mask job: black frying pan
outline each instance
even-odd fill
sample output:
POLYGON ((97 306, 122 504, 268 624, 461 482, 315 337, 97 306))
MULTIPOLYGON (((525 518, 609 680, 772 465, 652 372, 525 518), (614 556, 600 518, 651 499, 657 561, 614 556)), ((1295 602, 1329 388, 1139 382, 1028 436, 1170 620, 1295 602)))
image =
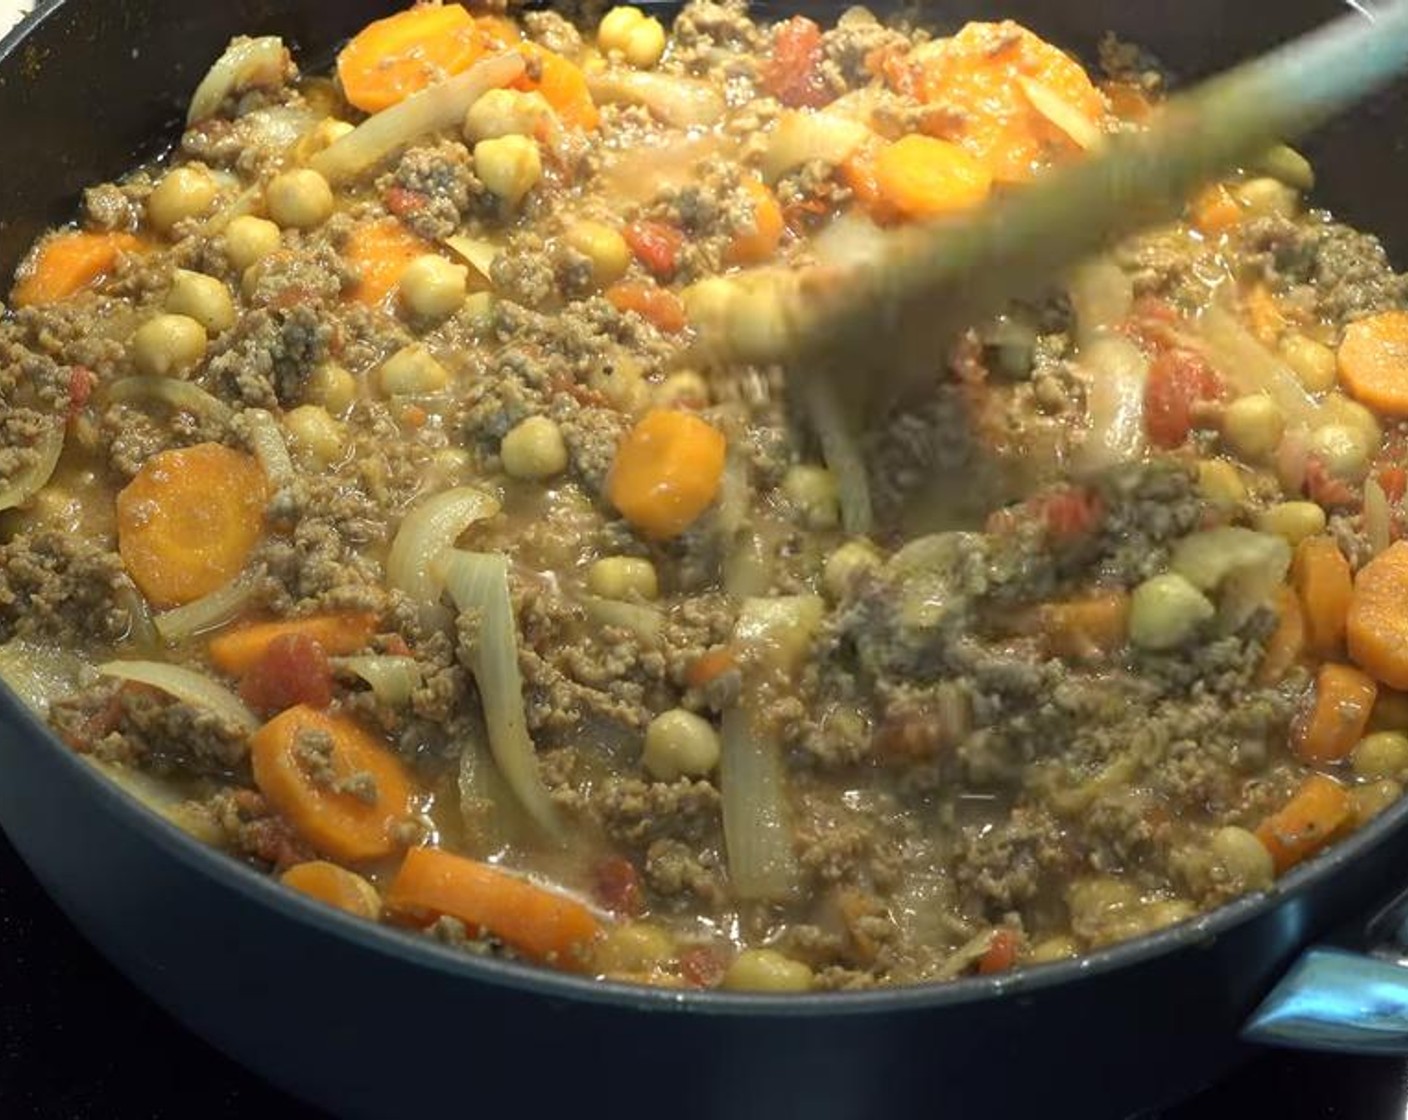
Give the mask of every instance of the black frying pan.
MULTIPOLYGON (((1162 933, 1075 961, 934 987, 788 998, 641 990, 466 957, 420 938, 349 919, 286 891, 189 839, 103 781, 0 689, 0 822, 53 897, 98 947, 188 1026, 282 1087, 344 1115, 391 1117, 441 1114, 792 1117, 1119 1115, 1191 1090, 1240 1057, 1239 1031, 1258 1002, 1307 946, 1334 930, 1362 931, 1366 916, 1408 876, 1408 801, 1274 889, 1162 933)), ((279 33, 314 61, 389 5, 358 0, 254 0, 200 6, 184 0, 51 0, 27 26, 0 44, 0 263, 6 271, 42 226, 71 217, 82 186, 111 177, 173 140, 190 91, 232 34, 279 33)), ((1012 15, 1059 42, 1089 51, 1106 28, 1149 47, 1183 77, 1209 72, 1299 32, 1341 10, 1335 0, 1283 0, 1275 5, 1153 0, 954 0, 935 8, 935 23, 954 24, 972 16, 1012 15)), ((1309 149, 1323 180, 1316 198, 1356 224, 1379 232, 1399 260, 1407 258, 1408 98, 1402 89, 1327 130, 1309 149)), ((1403 1011, 1390 974, 1326 995, 1392 1015, 1403 1011)), ((1339 1041, 1362 1046, 1362 1030, 1339 1041)))

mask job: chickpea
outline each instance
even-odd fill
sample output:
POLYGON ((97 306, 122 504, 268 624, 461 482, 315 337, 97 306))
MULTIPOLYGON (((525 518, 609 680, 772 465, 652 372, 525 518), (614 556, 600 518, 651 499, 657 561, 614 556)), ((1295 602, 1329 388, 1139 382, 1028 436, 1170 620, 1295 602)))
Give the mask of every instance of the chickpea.
POLYGON ((1331 423, 1320 426, 1312 431, 1309 438, 1309 453, 1317 458, 1331 477, 1348 481, 1359 481, 1367 472, 1372 449, 1363 432, 1349 424, 1331 423))
POLYGON ((629 922, 610 929, 596 945, 593 956, 594 968, 603 973, 641 973, 663 966, 674 958, 676 950, 673 938, 660 927, 645 922, 629 922))
POLYGON ((877 568, 881 561, 879 553, 868 540, 858 539, 848 541, 839 546, 826 560, 823 571, 823 585, 831 599, 838 601, 846 597, 855 581, 861 573, 877 568))
POLYGON ((316 171, 305 167, 281 173, 270 180, 265 189, 265 202, 271 217, 280 227, 305 230, 316 228, 332 215, 335 205, 334 195, 328 181, 316 171))
POLYGON ((1408 735, 1401 731, 1377 731, 1366 736, 1354 747, 1351 757, 1352 769, 1356 776, 1368 780, 1400 777, 1408 773, 1408 735))
POLYGON ((1326 528, 1327 520, 1324 510, 1316 503, 1309 501, 1287 501, 1271 506, 1257 515, 1255 525, 1258 530, 1279 536, 1294 546, 1307 537, 1320 533, 1326 528))
POLYGON ((565 243, 591 261, 593 282, 599 287, 606 287, 620 279, 629 267, 631 256, 630 251, 622 235, 616 230, 600 222, 585 220, 574 223, 564 235, 565 243))
POLYGON ((320 404, 333 416, 343 416, 355 400, 357 388, 355 379, 352 374, 342 367, 332 363, 324 363, 313 370, 307 382, 307 395, 311 403, 320 404))
POLYGON ((1337 359, 1335 353, 1327 346, 1304 335, 1292 332, 1283 337, 1280 346, 1282 358, 1297 376, 1303 387, 1309 392, 1316 393, 1328 391, 1337 383, 1337 359))
POLYGON ((568 466, 568 451, 560 429, 555 422, 545 416, 532 416, 519 423, 506 434, 501 443, 500 454, 505 472, 511 477, 521 479, 544 480, 562 472, 568 466))
POLYGON ((1274 864, 1269 852, 1254 834, 1243 828, 1228 826, 1219 829, 1212 837, 1210 843, 1211 852, 1230 880, 1243 890, 1260 890, 1269 887, 1275 878, 1274 864))
POLYGON ((200 273, 178 268, 164 304, 167 311, 187 316, 197 321, 211 334, 218 334, 234 325, 237 314, 233 300, 227 288, 216 278, 200 273))
POLYGON ((647 771, 655 778, 662 781, 672 781, 682 776, 700 778, 710 774, 718 764, 721 748, 718 734, 707 720, 683 708, 675 708, 656 716, 646 729, 642 762, 647 771))
POLYGON ((1333 421, 1348 427, 1359 435, 1371 452, 1376 451, 1382 438, 1382 431, 1379 421, 1372 411, 1358 402, 1341 394, 1329 394, 1323 402, 1323 413, 1327 421, 1333 421))
POLYGON ((424 254, 414 259, 403 272, 399 287, 401 302, 412 315, 437 319, 450 315, 464 304, 468 280, 468 267, 457 265, 436 254, 424 254))
POLYGON ((511 135, 528 136, 536 135, 540 126, 552 116, 551 107, 541 93, 501 89, 494 89, 483 94, 469 107, 463 126, 465 138, 472 143, 511 135))
POLYGON ((631 66, 640 69, 649 69, 658 63, 666 48, 666 34, 659 20, 647 16, 638 8, 631 6, 620 6, 609 11, 599 24, 597 39, 599 49, 604 53, 620 52, 631 66))
POLYGON ((426 394, 440 391, 449 384, 449 371, 422 347, 414 344, 406 346, 389 357, 379 368, 378 379, 382 392, 389 396, 426 394))
POLYGON ((622 5, 613 8, 605 14, 598 25, 597 38, 597 45, 603 53, 613 50, 623 50, 628 32, 647 18, 639 7, 622 5))
POLYGON ((721 986, 728 991, 793 992, 810 990, 813 985, 813 972, 805 963, 791 959, 772 949, 743 949, 729 965, 724 975, 721 986))
POLYGON ((1047 963, 1070 958, 1078 955, 1079 947, 1073 938, 1062 934, 1044 939, 1033 946, 1027 958, 1032 964, 1047 963))
POLYGON ((159 232, 166 233, 183 220, 202 215, 209 211, 218 194, 218 185, 209 172, 200 167, 182 166, 168 171, 153 189, 147 199, 147 216, 149 224, 159 232))
POLYGON ((302 405, 291 410, 284 418, 284 424, 295 446, 307 452, 315 459, 325 465, 339 459, 343 453, 346 442, 343 427, 323 408, 317 405, 302 405))
POLYGON ((1242 460, 1253 463, 1266 461, 1273 455, 1281 441, 1285 426, 1284 414, 1268 394, 1253 394, 1233 400, 1223 415, 1222 434, 1230 449, 1242 460))
POLYGON ((354 126, 349 122, 330 117, 323 120, 308 134, 300 148, 300 153, 305 159, 325 149, 354 130, 354 126))
POLYGON ((134 332, 130 345, 130 352, 133 363, 139 373, 151 376, 184 376, 204 358, 207 346, 207 335, 204 327, 192 317, 179 314, 159 314, 148 320, 134 332))
POLYGON ((1222 508, 1233 508, 1247 499, 1247 490, 1238 471, 1233 465, 1222 459, 1207 459, 1198 462, 1198 487, 1203 496, 1210 502, 1222 508))
POLYGON ((1212 603, 1187 579, 1175 573, 1166 573, 1147 580, 1138 586, 1132 593, 1128 625, 1129 639, 1137 647, 1150 650, 1168 650, 1178 647, 1191 638, 1200 626, 1214 617, 1216 612, 1212 603))
POLYGON ((242 272, 278 248, 281 242, 281 232, 278 226, 269 220, 249 215, 241 215, 232 219, 225 227, 224 240, 226 254, 232 266, 242 272))
POLYGON ((1233 194, 1251 217, 1266 217, 1270 216, 1293 217, 1299 209, 1299 192, 1274 178, 1262 177, 1248 180, 1234 188, 1233 194))
POLYGON ((594 595, 613 600, 656 600, 659 595, 658 579, 655 567, 651 561, 642 558, 619 556, 611 556, 597 560, 588 569, 586 581, 588 590, 594 595))
POLYGON ((681 370, 667 376, 655 389, 654 399, 656 406, 661 408, 690 407, 705 407, 710 403, 711 397, 708 382, 701 374, 693 370, 681 370))
POLYGON ((1370 783, 1353 787, 1350 791, 1350 796, 1353 803, 1353 813, 1355 824, 1361 825, 1366 823, 1395 804, 1402 797, 1403 788, 1400 783, 1391 779, 1380 779, 1370 783))
POLYGON ((515 134, 478 141, 474 147, 475 172, 488 189, 513 207, 538 183, 542 173, 541 157, 536 142, 524 136, 515 134))
POLYGON ((809 528, 818 529, 834 528, 839 525, 840 516, 836 482, 830 471, 820 466, 800 464, 789 468, 782 482, 782 492, 790 504, 795 508, 809 528))

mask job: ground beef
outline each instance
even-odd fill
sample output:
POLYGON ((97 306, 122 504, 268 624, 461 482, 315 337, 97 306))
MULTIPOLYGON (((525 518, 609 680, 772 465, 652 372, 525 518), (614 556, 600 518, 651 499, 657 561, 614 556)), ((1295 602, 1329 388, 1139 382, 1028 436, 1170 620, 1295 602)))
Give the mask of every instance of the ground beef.
POLYGON ((660 839, 651 843, 645 853, 645 883, 655 898, 681 906, 701 905, 710 910, 719 909, 727 900, 724 869, 717 851, 699 851, 692 845, 671 839, 660 839))
POLYGON ((69 743, 101 761, 135 767, 157 775, 188 776, 192 774, 227 777, 239 770, 248 754, 247 731, 210 710, 175 701, 166 694, 142 686, 116 685, 91 691, 71 700, 57 702, 51 707, 50 719, 69 743))
POLYGON ((1075 862, 1060 825, 1045 809, 1018 807, 1003 823, 963 829, 953 860, 954 877, 973 909, 993 920, 1000 920, 1004 913, 1034 900, 1045 885, 1056 885, 1070 873, 1075 862))
POLYGON ((530 11, 523 14, 522 19, 524 28, 530 39, 557 53, 572 57, 580 53, 583 44, 582 35, 571 21, 554 11, 530 11))
POLYGON ((128 231, 135 229, 143 214, 143 209, 121 185, 108 183, 85 189, 83 197, 84 212, 89 225, 101 230, 128 231))
POLYGON ((710 782, 682 778, 674 782, 650 782, 632 778, 619 778, 606 781, 591 797, 591 807, 609 838, 631 848, 645 848, 661 839, 676 840, 697 849, 719 839, 721 824, 719 792, 710 782))
POLYGON ((113 642, 125 636, 131 626, 136 594, 118 556, 81 538, 54 531, 40 530, 21 534, 0 545, 0 638, 24 637, 47 640, 68 648, 87 646, 92 639, 113 642))
POLYGON ((828 85, 842 90, 864 86, 874 75, 866 62, 870 57, 889 51, 907 54, 912 42, 911 34, 882 25, 869 10, 855 6, 843 13, 834 27, 823 33, 822 44, 826 59, 828 85))
POLYGON ((282 871, 295 864, 316 858, 316 854, 296 834, 285 818, 273 810, 258 792, 249 789, 225 788, 213 795, 202 806, 223 837, 223 845, 236 854, 276 872, 282 871))
POLYGON ((412 148, 402 156, 394 171, 378 180, 377 186, 394 214, 411 229, 425 239, 435 241, 456 233, 473 214, 492 215, 497 204, 474 172, 472 154, 460 141, 448 140, 432 145, 412 148))
POLYGON ((669 59, 671 66, 688 73, 707 74, 713 72, 725 58, 731 62, 741 61, 741 56, 754 54, 762 44, 764 33, 747 15, 747 0, 690 0, 676 17, 672 29, 673 45, 669 59))
POLYGON ((283 309, 270 308, 248 311, 224 338, 221 351, 209 360, 206 375, 223 395, 235 397, 250 406, 266 408, 291 407, 303 402, 305 381, 318 365, 328 360, 336 329, 319 307, 305 304, 283 309))

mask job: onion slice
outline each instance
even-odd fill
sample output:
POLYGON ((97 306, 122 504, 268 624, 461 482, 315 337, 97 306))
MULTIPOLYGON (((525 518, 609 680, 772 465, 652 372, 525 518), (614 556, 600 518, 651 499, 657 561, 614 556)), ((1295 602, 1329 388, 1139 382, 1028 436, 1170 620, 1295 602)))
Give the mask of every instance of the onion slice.
POLYGON ((244 415, 248 423, 248 434, 250 443, 272 489, 279 490, 291 484, 295 478, 295 471, 283 433, 278 422, 270 412, 260 408, 246 409, 244 415))
POLYGON ((478 620, 478 636, 467 653, 469 667, 478 687, 491 751, 501 774, 528 815, 553 839, 561 841, 563 826, 539 771, 536 750, 527 730, 515 621, 509 592, 507 559, 501 555, 448 550, 437 564, 446 589, 461 613, 472 613, 478 620))
POLYGON ((36 458, 33 463, 0 486, 0 511, 21 505, 39 492, 52 476, 63 450, 65 438, 65 425, 62 420, 56 420, 47 427, 34 446, 36 458))
POLYGON ((444 238, 443 243, 466 261, 485 282, 492 283, 492 265, 499 251, 497 246, 487 240, 456 234, 444 238))
POLYGON ((1363 520, 1365 535, 1369 543, 1372 553, 1376 555, 1386 550, 1391 543, 1391 508, 1386 494, 1380 483, 1373 477, 1364 482, 1363 503, 1363 520))
POLYGON ((806 380, 802 392, 802 402, 820 443, 824 461, 837 483, 837 493, 843 528, 850 535, 867 535, 873 526, 873 512, 868 471, 859 442, 841 409, 833 387, 826 377, 816 377, 806 380))
POLYGON ((353 674, 369 685, 378 702, 389 707, 403 707, 409 704, 413 693, 423 683, 420 667, 413 657, 388 655, 369 655, 337 658, 332 660, 333 667, 353 674))
POLYGON ((1046 84, 1024 75, 1018 75, 1017 83, 1032 106, 1039 114, 1081 148, 1088 151, 1099 145, 1103 137, 1101 130, 1086 114, 1046 84))
POLYGON ((762 161, 762 171, 766 182, 773 183, 789 172, 813 160, 833 165, 843 163, 872 133, 865 125, 851 118, 823 111, 809 112, 790 110, 782 114, 769 137, 762 161))
POLYGON ((1267 392, 1283 411, 1291 425, 1314 426, 1323 408, 1305 389, 1293 371, 1266 348, 1225 308, 1214 304, 1206 308, 1197 321, 1196 333, 1214 367, 1227 378, 1240 395, 1267 392))
POLYGON ((629 631, 642 642, 648 645, 658 644, 664 624, 664 617, 661 608, 651 605, 614 600, 596 596, 582 596, 582 602, 588 616, 599 625, 613 627, 629 631))
POLYGON ((702 127, 714 124, 723 116, 726 106, 723 96, 711 85, 700 80, 651 72, 612 68, 588 71, 587 78, 590 93, 596 102, 624 103, 644 106, 665 124, 680 128, 702 127))
POLYGON ((482 490, 467 486, 450 489, 421 500, 404 517, 393 540, 386 562, 386 575, 389 586, 403 592, 422 605, 432 605, 438 601, 443 585, 436 573, 435 562, 473 523, 494 516, 500 509, 498 501, 482 490))
POLYGON ((506 53, 482 60, 461 73, 429 87, 370 117, 352 131, 312 157, 310 166, 334 183, 352 178, 374 165, 397 149, 412 142, 421 136, 460 124, 471 105, 488 90, 505 86, 523 74, 524 60, 517 53, 506 53))
POLYGON ((135 376, 114 382, 107 390, 107 398, 110 403, 131 403, 147 399, 157 400, 172 408, 203 416, 218 422, 227 422, 234 414, 229 405, 190 382, 173 378, 150 376, 135 376))
POLYGON ((213 592, 186 604, 163 612, 154 617, 153 624, 160 639, 168 645, 175 644, 228 623, 238 616, 254 597, 257 590, 256 582, 246 573, 213 592))
POLYGON ((1090 378, 1086 395, 1087 433, 1079 452, 1080 465, 1086 469, 1096 471, 1116 464, 1136 461, 1142 457, 1146 448, 1144 396, 1150 361, 1132 341, 1117 334, 1104 334, 1080 349, 1079 362, 1090 378))
POLYGON ((155 687, 182 702, 207 710, 247 733, 253 733, 260 726, 259 721, 250 709, 228 689, 198 672, 163 662, 134 660, 130 661, 111 661, 98 666, 97 671, 102 675, 155 687))
POLYGON ((721 722, 721 749, 719 773, 724 834, 731 885, 736 895, 743 900, 782 901, 795 895, 800 880, 788 814, 780 745, 761 730, 749 707, 735 707, 724 712, 721 722))
POLYGON ((290 56, 281 39, 276 36, 252 38, 241 36, 232 40, 204 77, 193 94, 186 117, 188 126, 214 115, 228 96, 249 88, 263 86, 277 86, 283 82, 291 67, 290 56))

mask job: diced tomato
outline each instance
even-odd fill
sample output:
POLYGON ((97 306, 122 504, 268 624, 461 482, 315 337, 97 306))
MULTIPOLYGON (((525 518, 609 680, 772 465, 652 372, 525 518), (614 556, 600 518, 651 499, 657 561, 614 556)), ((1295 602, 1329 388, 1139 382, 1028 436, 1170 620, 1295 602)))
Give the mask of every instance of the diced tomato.
POLYGON ((428 196, 421 192, 391 185, 383 194, 383 201, 387 208, 394 216, 401 217, 411 215, 425 208, 429 201, 428 196))
POLYGON ((1403 467, 1392 465, 1381 468, 1377 474, 1377 480, 1389 502, 1395 504, 1401 501, 1408 490, 1408 472, 1403 467))
POLYGON ((96 385, 96 375, 86 367, 73 365, 70 369, 68 384, 68 419, 73 419, 87 404, 96 385))
POLYGON ((657 279, 668 280, 673 276, 678 266, 678 255, 685 242, 684 235, 676 228, 665 223, 651 220, 640 220, 626 225, 623 235, 633 254, 657 279))
POLYGON ((1327 509, 1351 506, 1355 503, 1356 497, 1354 489, 1345 481, 1332 476, 1318 457, 1310 456, 1306 463, 1304 485, 1305 493, 1311 500, 1327 509))
POLYGON ((821 73, 823 58, 821 27, 813 21, 803 16, 794 16, 777 29, 771 53, 764 62, 760 74, 762 89, 789 107, 821 107, 833 99, 821 73))
POLYGON ((331 703, 333 673, 327 654, 320 643, 304 634, 287 634, 274 639, 260 659, 241 681, 240 696, 253 708, 262 713, 271 714, 301 704, 323 709, 331 703))
POLYGON ((635 915, 641 913, 642 903, 639 876, 635 866, 627 859, 620 857, 612 857, 602 861, 596 866, 593 876, 593 894, 597 902, 611 912, 622 915, 635 915))
POLYGON ((662 331, 673 333, 683 329, 687 321, 683 303, 674 293, 651 283, 622 280, 611 286, 604 294, 606 299, 621 312, 636 311, 662 331))
POLYGON ((729 671, 737 667, 736 656, 729 646, 717 646, 707 651, 692 662, 686 671, 686 682, 693 688, 702 688, 729 671))
POLYGON ((1036 508, 1046 527, 1048 535, 1057 540, 1069 540, 1088 535, 1098 527, 1104 515, 1104 507, 1098 495, 1091 491, 1078 488, 1073 488, 1042 496, 1034 500, 1036 508))
POLYGON ((725 964, 719 953, 709 946, 695 946, 684 950, 678 955, 678 963, 681 975, 687 982, 696 987, 705 988, 715 987, 722 979, 725 969, 725 964))
POLYGON ((1018 940, 1015 932, 1006 928, 999 928, 993 932, 987 950, 978 961, 978 973, 986 975, 1010 970, 1016 962, 1018 940))
POLYGON ((1193 410, 1196 403, 1216 399, 1224 393, 1223 381, 1201 356, 1188 350, 1165 350, 1155 358, 1150 368, 1144 394, 1145 428, 1152 442, 1160 448, 1169 449, 1180 446, 1186 441, 1193 426, 1193 410))

